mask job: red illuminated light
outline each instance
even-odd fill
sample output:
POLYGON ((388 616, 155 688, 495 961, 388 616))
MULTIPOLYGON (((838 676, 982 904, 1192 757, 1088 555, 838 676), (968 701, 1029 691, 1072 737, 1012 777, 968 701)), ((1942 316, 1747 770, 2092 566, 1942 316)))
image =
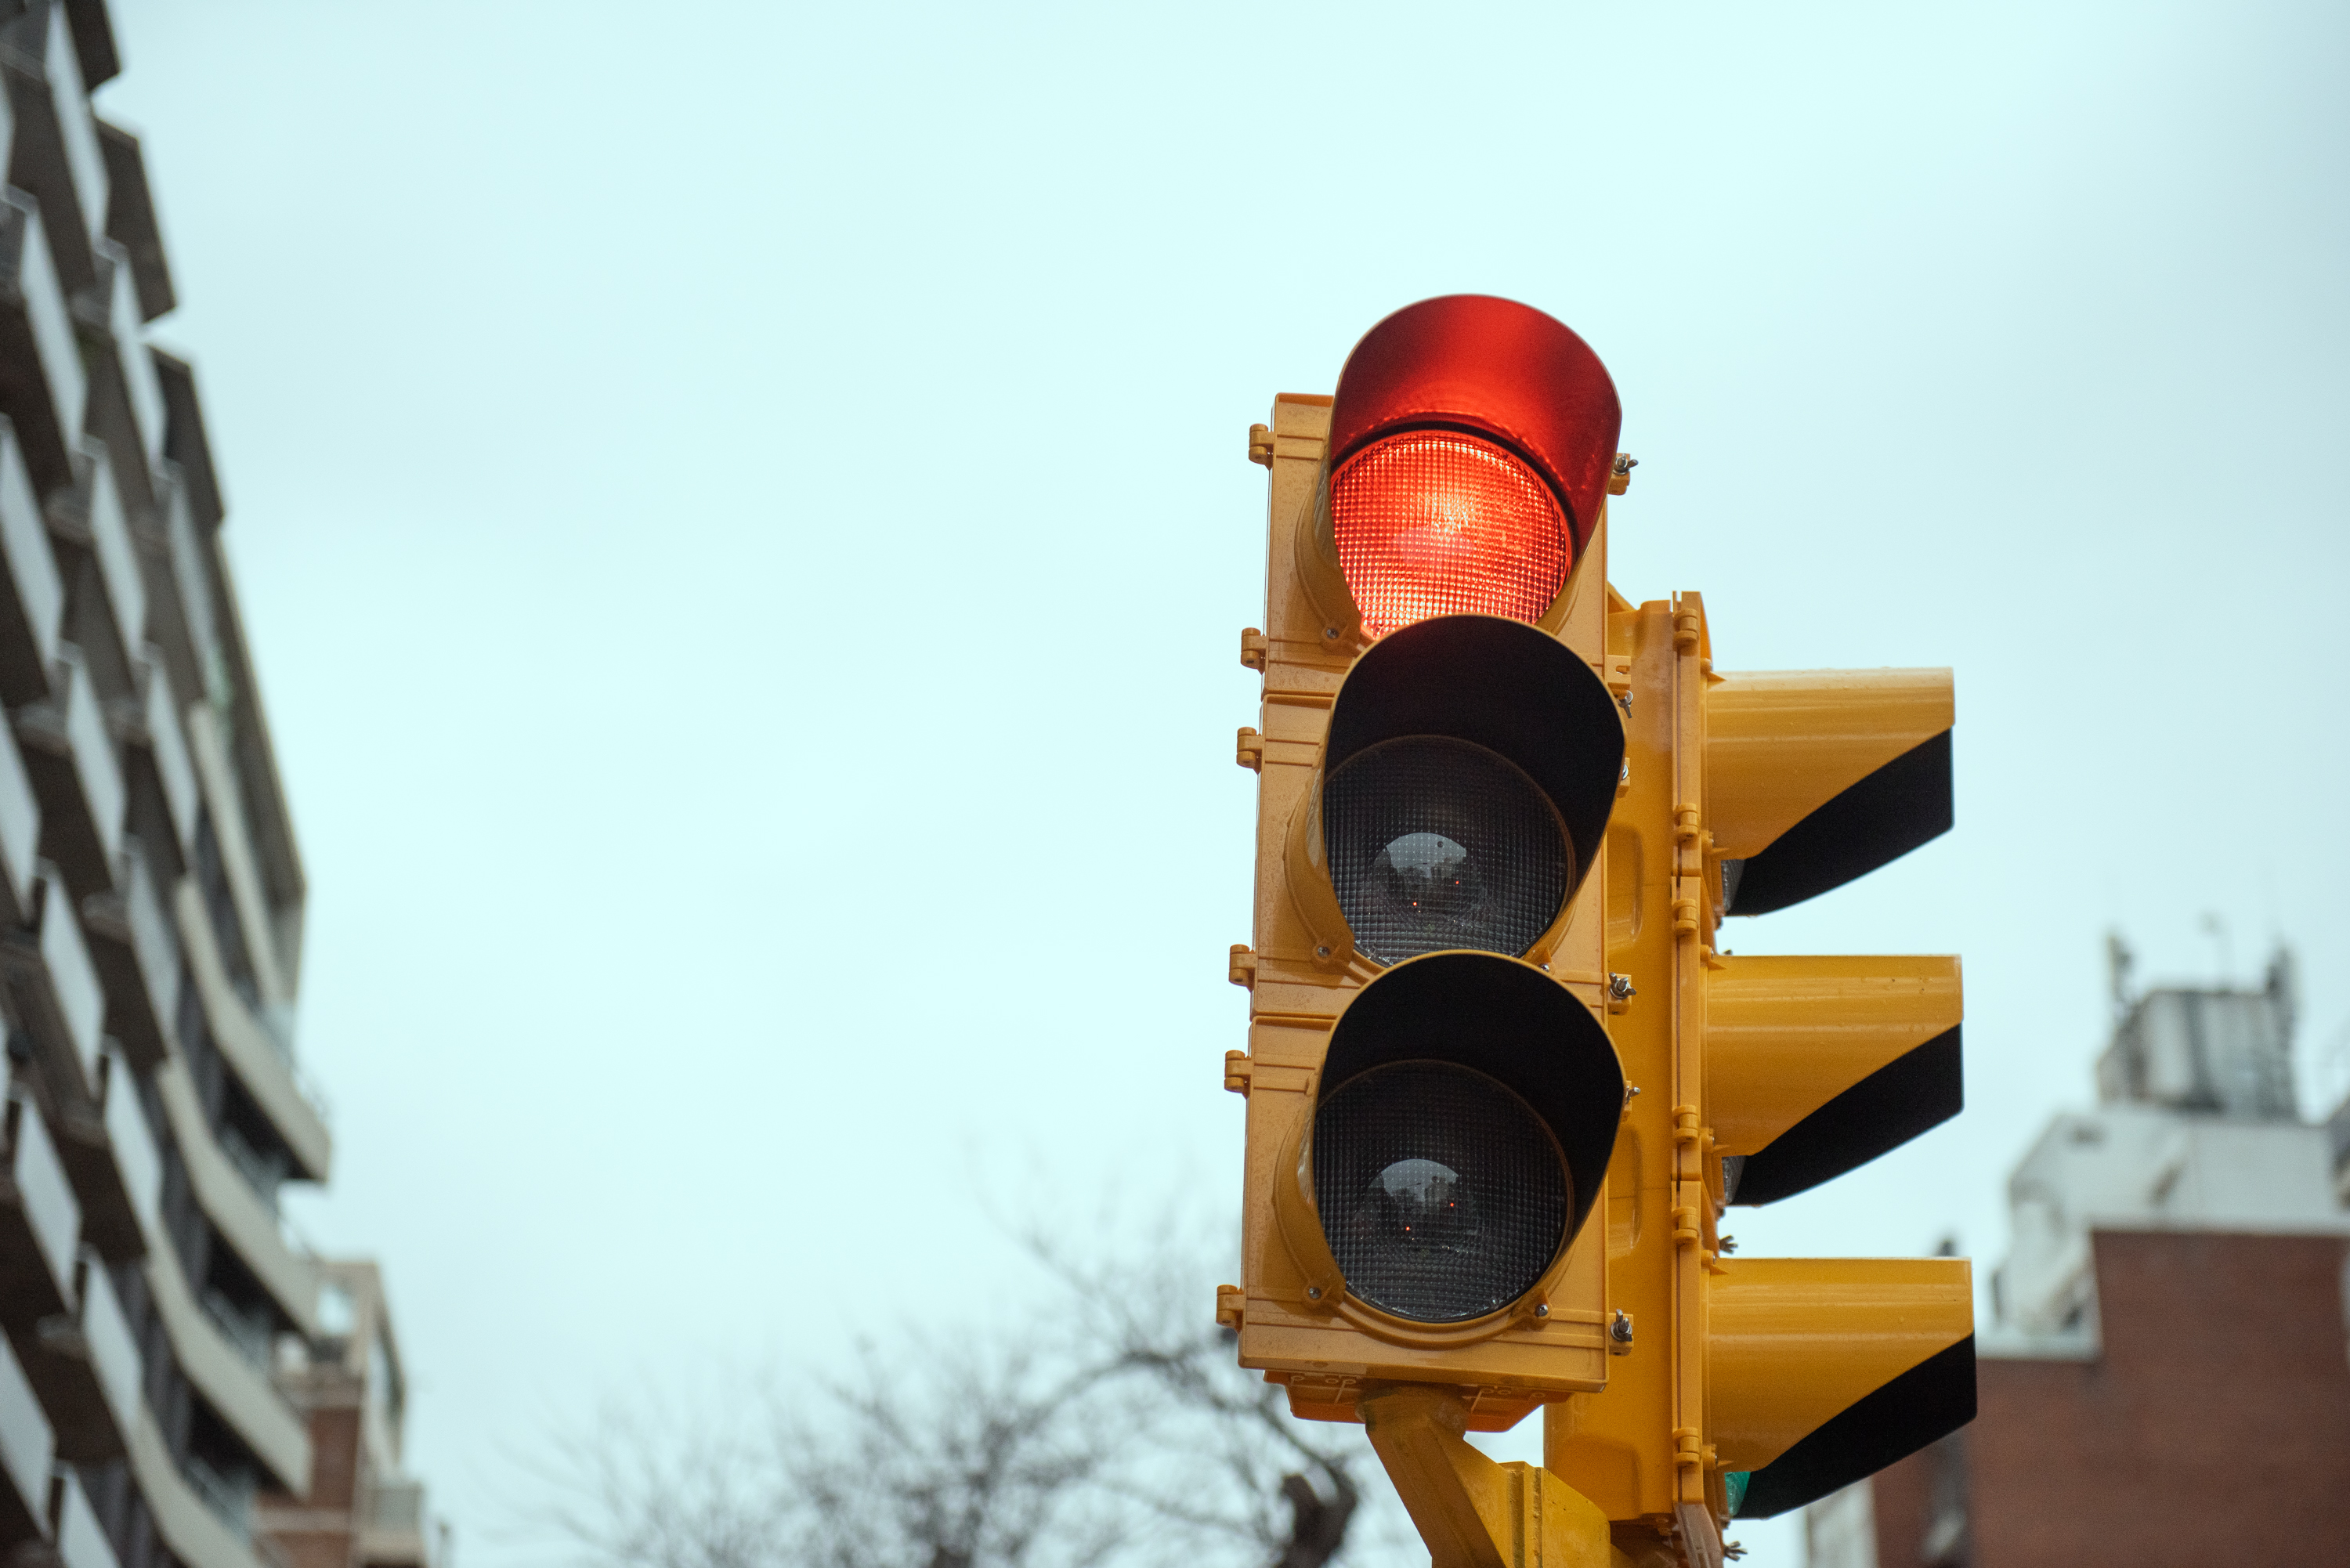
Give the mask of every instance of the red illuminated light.
POLYGON ((1534 622, 1552 605, 1595 531, 1616 454, 1621 407, 1604 365, 1580 337, 1547 315, 1516 302, 1483 296, 1452 296, 1419 302, 1385 318, 1357 345, 1341 374, 1331 413, 1329 518, 1343 575, 1372 637, 1439 615, 1480 612, 1534 622))
POLYGON ((1432 616, 1481 612, 1530 622, 1539 618, 1565 585, 1574 561, 1574 538, 1566 514, 1540 476, 1518 456, 1493 443, 1451 431, 1419 430, 1385 437, 1364 448, 1343 464, 1330 482, 1330 512, 1340 566, 1370 636, 1377 637, 1432 616))

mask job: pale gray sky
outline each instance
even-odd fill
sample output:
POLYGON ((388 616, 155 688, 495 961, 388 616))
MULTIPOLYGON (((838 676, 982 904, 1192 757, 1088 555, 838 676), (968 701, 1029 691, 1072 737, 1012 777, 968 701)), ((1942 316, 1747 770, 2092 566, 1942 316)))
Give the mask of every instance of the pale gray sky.
POLYGON ((628 6, 116 2, 126 73, 99 101, 143 135, 183 306, 163 335, 197 361, 232 514, 226 529, 313 885, 301 1049, 334 1109, 336 1181, 297 1218, 320 1243, 383 1256, 417 1388, 412 1449, 475 1568, 520 1554, 493 1536, 516 1451, 603 1393, 765 1358, 834 1355, 861 1323, 985 1313, 1007 1250, 982 1197, 1091 1207, 1106 1181, 1153 1199, 1182 1181, 1231 1201, 1242 1108, 1218 1084, 1245 1018, 1223 951, 1246 935, 1252 779, 1230 757, 1255 699, 1236 634, 1261 616, 1263 479, 1243 444, 1276 390, 1327 390, 1352 339, 1387 310, 1436 292, 1506 293, 1567 320, 1607 359, 1641 469, 1615 521, 1614 579, 1632 599, 1703 590, 1724 667, 1951 664, 1959 674, 1957 831, 1864 885, 1731 933, 1739 950, 1960 950, 1968 975, 1968 1115, 1862 1174, 1737 1227, 1748 1251, 1918 1251, 1952 1231, 1988 1265, 2005 1244, 2000 1179, 2052 1108, 2085 1099, 2105 1017, 2102 931, 2121 922, 2156 978, 2213 974, 2205 910, 2226 919, 2243 978, 2281 933, 2304 953, 2310 1043, 2350 1020, 2341 666, 2350 351, 2348 14, 2327 5, 1735 8, 628 6))

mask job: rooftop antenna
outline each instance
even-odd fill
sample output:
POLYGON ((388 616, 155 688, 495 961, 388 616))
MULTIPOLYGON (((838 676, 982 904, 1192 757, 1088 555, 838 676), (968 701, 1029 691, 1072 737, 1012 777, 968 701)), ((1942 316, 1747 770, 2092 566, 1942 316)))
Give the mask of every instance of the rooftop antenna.
POLYGON ((2326 1116, 2350 1098, 2350 1020, 2346 1020, 2314 1054, 2314 1073, 2317 1116, 2326 1116))
POLYGON ((2214 939, 2220 954, 2220 989, 2232 988, 2234 979, 2231 940, 2228 925, 2223 917, 2215 911, 2206 911, 2201 918, 2200 924, 2202 930, 2214 939))
POLYGON ((2126 1017, 2131 1005, 2130 977, 2135 957, 2119 929, 2108 929, 2106 935, 2106 949, 2111 1002, 2116 1024, 2126 1017))

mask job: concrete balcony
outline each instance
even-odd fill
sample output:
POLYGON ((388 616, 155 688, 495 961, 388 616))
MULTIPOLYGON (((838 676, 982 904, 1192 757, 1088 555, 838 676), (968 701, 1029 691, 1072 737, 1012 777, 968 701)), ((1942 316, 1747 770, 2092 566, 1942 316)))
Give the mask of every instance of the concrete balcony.
POLYGON ((97 1115, 69 1109, 56 1131, 58 1152, 82 1209, 82 1239, 113 1262, 140 1259, 161 1234, 161 1156, 140 1099, 132 1071, 114 1041, 105 1040, 101 1053, 97 1115))
MULTIPOLYGON (((158 607, 151 620, 151 634, 165 653, 175 694, 208 692, 215 685, 215 674, 229 668, 223 645, 208 563, 211 548, 201 534, 194 509, 194 484, 178 462, 169 460, 162 467, 159 511, 141 524, 151 531, 143 543, 150 566, 151 597, 158 607)), ((186 746, 184 715, 175 700, 172 711, 181 722, 182 749, 186 746)))
POLYGON ((60 1568, 120 1568, 119 1560, 76 1475, 68 1469, 57 1477, 57 1504, 53 1522, 56 1550, 60 1568))
POLYGON ((86 1249, 77 1271, 75 1308, 46 1321, 37 1329, 24 1368, 52 1423, 58 1458, 78 1464, 96 1463, 123 1456, 140 1410, 141 1357, 104 1264, 95 1252, 86 1249))
POLYGON ((180 1003, 182 968, 177 937, 149 872, 146 856, 135 839, 127 839, 116 891, 96 895, 83 902, 82 914, 91 957, 107 995, 106 1026, 140 1070, 152 1072, 168 1053, 180 1003))
POLYGON ((12 735, 0 729, 0 922, 10 928, 23 928, 33 922, 41 813, 29 774, 12 735))
MULTIPOLYGON (((115 637, 112 669, 130 670, 143 646, 148 608, 145 584, 127 518, 120 471, 104 442, 93 436, 85 436, 75 463, 75 484, 69 491, 51 494, 44 514, 52 535, 95 558, 115 637)), ((141 472, 134 459, 131 472, 141 472)))
POLYGON ((17 710, 13 716, 16 732, 43 815, 43 853, 59 867, 67 882, 82 897, 110 890, 121 849, 127 794, 112 739, 78 648, 61 641, 51 680, 52 696, 17 710))
POLYGON ((120 1046, 103 1033, 106 998, 67 891, 52 867, 44 867, 36 898, 38 919, 36 930, 0 933, 0 971, 42 1082, 57 1151, 81 1208, 81 1235, 116 1261, 134 1259, 145 1251, 160 1197, 161 1158, 140 1105, 132 1071, 120 1046))
POLYGON ((8 1332, 20 1334, 33 1332, 40 1322, 68 1311, 80 1227, 80 1210, 60 1158, 31 1096, 19 1087, 9 1094, 0 1128, 6 1146, 0 1158, 0 1319, 8 1332))
POLYGON ((110 238, 97 241, 99 279, 95 295, 85 296, 86 306, 80 313, 88 363, 98 371, 92 386, 107 407, 103 439, 121 443, 115 455, 124 467, 120 478, 136 510, 147 514, 156 507, 155 467, 163 460, 167 410, 152 358, 143 341, 136 281, 130 255, 121 244, 110 238))
MULTIPOLYGON (((107 1087, 101 1112, 108 1147, 112 1158, 115 1176, 138 1233, 136 1249, 120 1247, 111 1255, 120 1258, 140 1254, 162 1240, 161 1206, 163 1170, 161 1153, 138 1092, 137 1085, 117 1043, 108 1041, 107 1087)), ((91 1226, 86 1214, 85 1233, 103 1237, 104 1226, 91 1226)))
POLYGON ((82 433, 87 391, 83 365, 65 288, 45 234, 42 218, 33 197, 11 187, 0 191, 0 410, 14 425, 37 496, 71 483, 71 460, 82 433))
POLYGON ((123 245, 131 262, 140 319, 150 322, 173 309, 177 301, 139 139, 130 132, 100 119, 97 123, 98 137, 108 165, 109 200, 107 222, 109 234, 123 245))
POLYGON ((0 1542, 20 1542, 43 1538, 49 1534, 48 1501, 51 1470, 55 1457, 52 1429, 34 1389, 13 1349, 0 1339, 0 1542))
POLYGON ((182 1568, 263 1568, 243 1533, 224 1518, 224 1510, 216 1510, 174 1460, 151 1415, 142 1410, 130 1449, 131 1473, 153 1516, 158 1535, 182 1568))
POLYGON ((174 902, 178 928, 208 1027, 224 1061, 271 1121, 295 1158, 294 1177, 321 1183, 328 1178, 332 1150, 331 1138, 321 1115, 297 1086, 291 1066, 230 980, 193 877, 182 879, 174 902))
POLYGON ((429 1568, 432 1562, 423 1483, 410 1478, 375 1477, 366 1490, 354 1560, 359 1568, 429 1568))
MULTIPOLYGON (((188 710, 187 737, 202 794, 219 854, 219 869, 226 898, 216 908, 220 919, 234 919, 257 996, 251 999, 291 1060, 290 1007, 295 993, 286 977, 255 834, 261 820, 249 813, 260 810, 246 785, 256 781, 251 764, 267 765, 265 756, 240 751, 237 727, 228 715, 209 703, 197 703, 188 710)), ((251 704, 241 698, 238 706, 250 710, 251 704)))
POLYGON ((105 997, 76 914, 72 897, 57 867, 43 862, 39 867, 33 900, 36 919, 31 930, 0 933, 0 972, 5 972, 18 1020, 26 1033, 58 1111, 96 1123, 101 1091, 99 1077, 105 997))
POLYGON ((284 1317, 307 1336, 317 1333, 318 1270, 314 1261, 296 1254, 286 1242, 272 1208, 223 1150, 209 1127, 182 1063, 175 1056, 156 1072, 155 1082, 171 1135, 181 1154, 196 1204, 223 1241, 251 1272, 284 1317))
POLYGON ((147 650, 139 717, 136 724, 118 724, 125 741, 125 763, 134 789, 146 788, 161 800, 174 835, 177 863, 184 865, 193 862, 200 797, 162 650, 151 645, 147 650))
POLYGON ((33 192, 53 231, 68 289, 78 290, 89 286, 90 243, 101 234, 109 200, 107 166, 67 21, 59 6, 39 0, 7 26, 7 49, 0 54, 0 67, 15 121, 10 171, 33 192))
POLYGON ((312 1453, 307 1428, 275 1386, 269 1374, 267 1332, 245 1322, 226 1303, 202 1300, 192 1292, 173 1249, 159 1246, 143 1264, 152 1297, 177 1364, 195 1390, 228 1425, 269 1473, 272 1483, 298 1496, 309 1491, 312 1453))
POLYGON ((13 428, 0 421, 0 567, 5 567, 6 583, 0 586, 0 704, 13 708, 47 697, 50 670, 57 656, 64 601, 63 586, 44 524, 43 513, 13 428))

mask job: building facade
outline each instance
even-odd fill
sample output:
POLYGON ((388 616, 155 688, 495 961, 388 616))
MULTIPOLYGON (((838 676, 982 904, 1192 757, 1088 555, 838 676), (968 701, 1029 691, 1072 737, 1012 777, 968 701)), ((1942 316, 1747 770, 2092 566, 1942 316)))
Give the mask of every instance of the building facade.
POLYGON ((406 1383, 379 1269, 368 1261, 321 1262, 318 1338, 281 1345, 278 1386, 304 1417, 313 1449, 307 1493, 268 1491, 259 1501, 255 1525, 267 1550, 284 1568, 428 1568, 441 1556, 426 1514, 422 1484, 405 1476, 402 1459, 406 1383))
MULTIPOLYGON (((0 1167, 0 1549, 65 1568, 263 1568, 286 1552, 255 1521, 256 1499, 309 1499, 332 1463, 308 1392, 348 1346, 328 1319, 349 1269, 309 1257, 280 1222, 285 1184, 326 1180, 333 1149, 326 1123, 296 1067, 294 1024, 302 963, 305 877, 219 534, 224 509, 192 368, 146 337, 176 298, 137 138, 95 113, 91 97, 121 63, 104 0, 12 0, 0 9, 0 1006, 9 1064, 0 1167)), ((364 1510, 399 1485, 397 1438, 359 1459, 348 1509, 364 1510)))
POLYGON ((2337 1200, 2334 1139, 2298 1116, 2293 1089, 2293 971, 2282 952, 2260 990, 2168 988, 2128 996, 2118 963, 2115 1037, 2098 1064, 2099 1106, 2055 1117, 2011 1175, 2012 1251, 1991 1278, 1993 1317, 1978 1339, 1978 1418, 1940 1443, 1815 1506, 1806 1521, 1813 1568, 2047 1568, 2095 1562, 2162 1566, 2223 1562, 2350 1562, 2350 1515, 2331 1501, 2350 1494, 2350 1220, 2337 1200))

